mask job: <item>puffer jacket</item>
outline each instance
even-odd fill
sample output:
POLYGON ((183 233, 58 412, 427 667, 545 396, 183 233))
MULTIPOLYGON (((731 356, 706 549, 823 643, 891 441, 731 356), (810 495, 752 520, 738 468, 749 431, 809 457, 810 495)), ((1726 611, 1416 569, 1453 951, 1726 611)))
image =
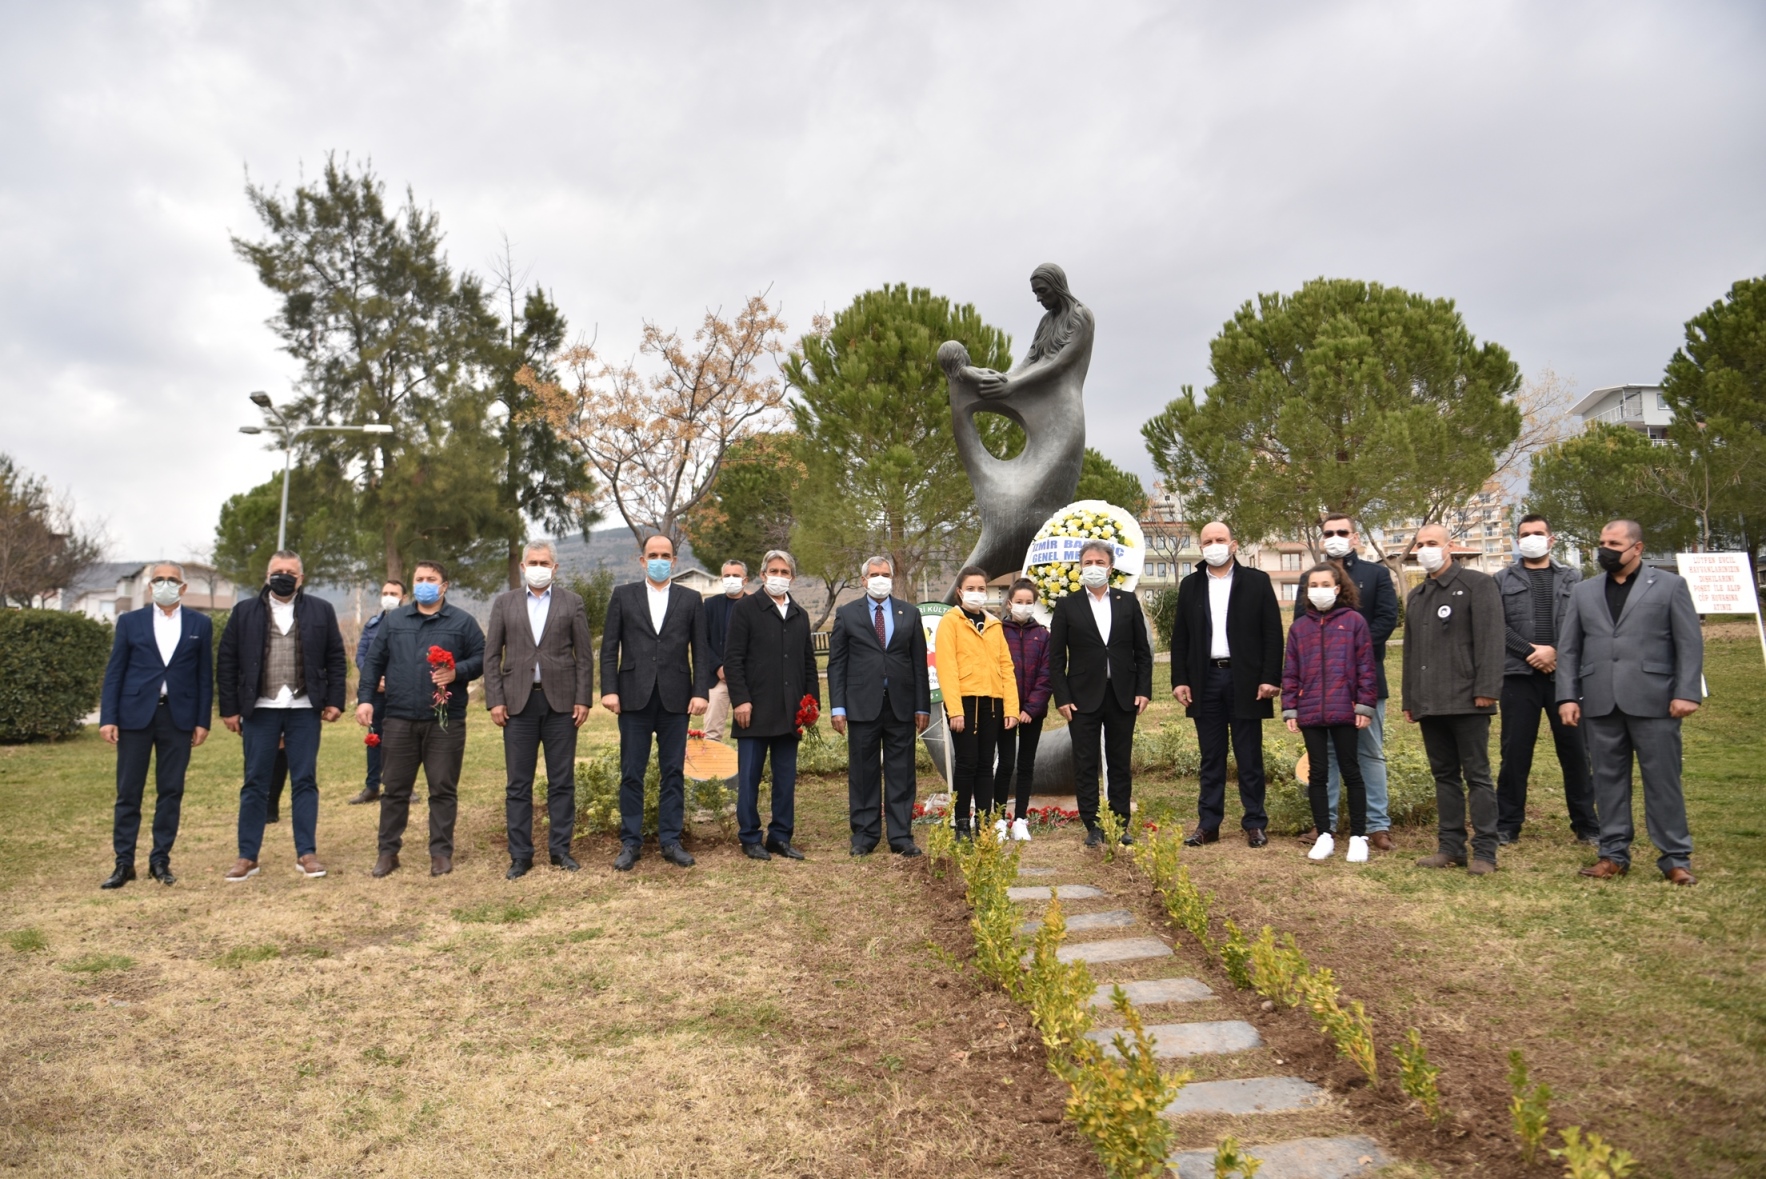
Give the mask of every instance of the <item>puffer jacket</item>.
POLYGON ((1003 700, 1002 712, 1015 716, 1020 710, 1016 675, 1001 621, 992 614, 982 613, 983 630, 977 631, 974 620, 959 607, 943 615, 936 630, 934 658, 940 688, 948 708, 961 697, 991 697, 1003 700))
POLYGON ((1373 716, 1378 698, 1378 683, 1368 624, 1356 609, 1340 605, 1324 615, 1312 608, 1293 623, 1288 638, 1282 688, 1283 718, 1296 720, 1301 727, 1352 725, 1357 714, 1373 716))
POLYGON ((1023 623, 1010 619, 1002 620, 1002 631, 1012 658, 1020 704, 1020 711, 1035 720, 1046 716, 1052 689, 1049 668, 1049 630, 1034 619, 1023 623))

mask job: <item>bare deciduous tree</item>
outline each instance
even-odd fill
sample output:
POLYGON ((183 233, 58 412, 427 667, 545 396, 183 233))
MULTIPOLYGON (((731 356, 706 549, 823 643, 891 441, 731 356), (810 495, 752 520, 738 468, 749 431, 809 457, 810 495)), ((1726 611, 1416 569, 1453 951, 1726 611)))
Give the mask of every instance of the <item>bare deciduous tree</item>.
POLYGON ((82 531, 75 523, 71 499, 54 495, 46 480, 19 469, 10 456, 0 452, 0 607, 9 602, 24 606, 73 584, 84 570, 100 558, 101 542, 95 535, 82 531))

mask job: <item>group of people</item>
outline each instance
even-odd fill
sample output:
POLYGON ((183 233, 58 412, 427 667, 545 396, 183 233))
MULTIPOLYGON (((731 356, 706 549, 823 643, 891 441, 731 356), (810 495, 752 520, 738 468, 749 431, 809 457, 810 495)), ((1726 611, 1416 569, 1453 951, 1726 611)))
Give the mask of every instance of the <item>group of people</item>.
MULTIPOLYGON (((1688 587, 1677 575, 1645 565, 1642 527, 1630 520, 1614 520, 1601 533, 1596 579, 1553 559, 1549 521, 1529 514, 1518 525, 1518 561, 1491 576, 1455 562, 1447 529, 1430 524, 1417 532, 1414 551, 1426 576, 1405 596, 1401 691, 1403 718, 1419 727, 1437 790, 1437 850, 1416 864, 1486 875, 1497 870, 1497 849, 1520 838, 1541 713, 1553 731, 1572 835, 1598 849, 1598 860, 1580 873, 1604 880, 1630 870, 1633 762, 1641 772, 1648 829, 1663 877, 1677 885, 1695 884, 1681 779, 1680 722, 1700 706, 1703 639, 1688 587), (1501 712, 1500 773, 1490 776, 1490 718, 1501 712)), ((1180 584, 1171 647, 1172 693, 1196 724, 1201 764, 1198 824, 1184 842, 1197 847, 1220 839, 1229 744, 1236 759, 1243 828, 1249 847, 1268 846, 1262 723, 1279 703, 1287 728, 1304 736, 1313 827, 1301 837, 1314 861, 1334 856, 1340 801, 1348 822, 1347 861, 1366 862, 1372 850, 1392 850, 1383 731, 1388 693, 1384 654, 1400 618, 1393 581, 1382 565, 1361 559, 1354 521, 1339 514, 1321 521, 1325 559, 1306 572, 1286 639, 1269 575, 1236 561, 1237 546, 1225 524, 1210 522, 1199 536, 1204 565, 1180 584)))
MULTIPOLYGON (((1606 879, 1629 870, 1632 760, 1641 766, 1649 832, 1669 881, 1693 884, 1680 772, 1680 720, 1698 708, 1702 642, 1687 586, 1675 575, 1644 566, 1641 528, 1621 519, 1603 531, 1596 580, 1551 559, 1548 523, 1531 515, 1520 524, 1520 561, 1493 578, 1453 562, 1445 528, 1422 528, 1415 549, 1427 577, 1406 597, 1401 710, 1420 727, 1437 786, 1438 850, 1418 865, 1494 872, 1498 846, 1519 838, 1540 713, 1554 731, 1572 830, 1601 857, 1585 874, 1606 879), (1503 718, 1500 776, 1489 775, 1489 717, 1503 718)), ((1037 748, 1051 703, 1069 724, 1078 811, 1091 847, 1105 840, 1100 808, 1107 805, 1131 843, 1133 729, 1150 702, 1153 655, 1136 596, 1111 585, 1114 545, 1093 541, 1080 553, 1080 588, 1055 603, 1047 627, 1037 620, 1035 584, 1018 580, 995 615, 981 567, 959 571, 955 606, 938 620, 930 661, 920 609, 894 595, 891 559, 872 556, 861 569, 864 595, 836 610, 826 673, 831 727, 849 743, 850 853, 914 856, 915 742, 932 718, 930 669, 935 667, 947 719, 956 834, 965 839, 990 821, 1001 838, 1026 839, 1037 748)), ((451 873, 470 680, 484 678, 484 705, 504 738, 509 879, 532 871, 535 770, 544 751, 549 863, 573 872, 576 739, 594 704, 595 660, 584 601, 557 583, 556 549, 542 540, 524 549, 520 586, 492 601, 487 628, 447 600, 448 573, 437 561, 417 562, 410 586, 388 579, 357 649, 356 721, 367 731, 367 784, 350 802, 380 804, 376 878, 397 871, 419 768, 427 785, 430 875, 451 873)), ((1250 847, 1268 846, 1262 724, 1276 706, 1309 751, 1310 858, 1332 857, 1340 802, 1349 822, 1348 861, 1391 848, 1384 758, 1385 648, 1398 622, 1396 594, 1383 566, 1361 560, 1353 521, 1340 515, 1323 521, 1325 559, 1309 571, 1286 639, 1269 575, 1239 562, 1229 528, 1213 521, 1200 534, 1204 565, 1180 584, 1171 644, 1172 693, 1196 724, 1201 764, 1195 847, 1220 839, 1229 747, 1236 757, 1243 828, 1250 847)), ((306 592, 299 555, 276 552, 259 593, 235 606, 217 645, 209 617, 183 608, 184 570, 168 561, 150 571, 151 603, 120 616, 102 693, 101 732, 118 750, 111 889, 132 881, 149 763, 157 775, 149 875, 169 886, 186 768, 218 700, 221 723, 244 743, 236 860, 223 879, 243 883, 259 873, 265 827, 287 776, 295 868, 309 878, 327 874, 316 850, 319 735, 346 707, 345 647, 332 605, 306 592)), ((804 858, 793 843, 798 740, 822 704, 809 612, 791 594, 797 565, 782 549, 765 554, 756 591, 742 561, 723 565, 723 593, 708 600, 675 582, 671 539, 653 534, 642 545, 643 578, 613 589, 599 646, 601 705, 619 719, 621 848, 612 867, 629 871, 643 854, 644 784, 653 749, 661 780, 657 841, 662 858, 684 868, 685 759, 692 718, 702 716, 707 736, 736 738, 738 840, 751 859, 804 858), (771 765, 770 817, 762 827, 758 790, 771 765)))

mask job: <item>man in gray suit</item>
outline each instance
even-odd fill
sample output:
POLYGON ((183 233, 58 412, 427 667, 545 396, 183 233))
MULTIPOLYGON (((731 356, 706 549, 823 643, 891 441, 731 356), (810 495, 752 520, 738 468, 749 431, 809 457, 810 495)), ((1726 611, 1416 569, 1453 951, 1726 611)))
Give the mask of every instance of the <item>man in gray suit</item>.
POLYGON ((580 867, 570 854, 574 825, 576 730, 590 715, 594 656, 584 603, 579 595, 554 584, 557 567, 556 549, 548 540, 527 544, 521 569, 525 588, 504 592, 492 602, 485 649, 485 697, 492 721, 504 730, 507 840, 511 862, 506 878, 517 879, 531 869, 533 858, 533 795, 537 754, 543 744, 546 758, 550 864, 573 872, 580 867))
POLYGON ((1681 720, 1699 709, 1703 637, 1687 583, 1674 573, 1642 567, 1644 533, 1635 520, 1616 520, 1604 527, 1596 554, 1604 575, 1582 581, 1573 591, 1560 642, 1556 679, 1560 716, 1565 725, 1583 725, 1591 757, 1595 799, 1601 829, 1599 860, 1580 874, 1603 880, 1626 874, 1634 832, 1631 803, 1633 755, 1641 771, 1648 833, 1660 853, 1657 864, 1670 884, 1696 884, 1690 869, 1691 843, 1681 782, 1681 720))

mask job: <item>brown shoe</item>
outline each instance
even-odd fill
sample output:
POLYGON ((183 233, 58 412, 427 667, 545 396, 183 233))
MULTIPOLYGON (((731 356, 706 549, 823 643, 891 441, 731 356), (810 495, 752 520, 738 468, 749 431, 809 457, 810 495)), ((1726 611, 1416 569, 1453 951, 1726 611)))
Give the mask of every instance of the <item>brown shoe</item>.
POLYGON ((1483 876, 1493 874, 1498 871, 1497 864, 1493 861, 1474 857, 1468 868, 1468 874, 1476 876, 1483 876))
POLYGON ((308 878, 321 878, 327 875, 326 869, 313 853, 308 853, 297 858, 297 869, 308 878))
POLYGON ((360 805, 379 801, 381 792, 365 787, 346 802, 351 805, 360 805))
POLYGON ((382 878, 397 870, 400 865, 399 856, 395 853, 382 852, 371 871, 371 877, 382 878))
POLYGON ((1312 847, 1316 841, 1317 835, 1317 831, 1315 827, 1308 827, 1305 831, 1301 832, 1296 838, 1296 842, 1308 848, 1312 847))
POLYGON ((1268 839, 1265 829, 1248 829, 1245 833, 1248 846, 1252 848, 1262 848, 1268 846, 1268 839))
POLYGON ((1206 829, 1199 826, 1183 841, 1186 846, 1195 847, 1218 842, 1220 837, 1218 828, 1206 829))
POLYGON ((431 877, 446 875, 452 872, 452 863, 451 856, 431 856, 431 877))
POLYGON ((1466 867, 1466 861, 1462 859, 1456 859, 1440 852, 1433 855, 1421 858, 1415 861, 1416 867, 1435 869, 1443 869, 1455 867, 1466 867))
POLYGON ((1579 870, 1579 875, 1597 879, 1610 879, 1624 876, 1630 867, 1604 857, 1597 860, 1596 864, 1579 870))
POLYGON ((1677 867, 1668 870, 1664 875, 1668 883, 1678 886, 1690 886, 1697 883, 1696 877, 1687 868, 1677 867))
POLYGON ((1388 831, 1376 831, 1368 836, 1370 849, 1386 852, 1394 850, 1394 843, 1388 831))
POLYGON ((229 883, 243 882, 258 874, 259 870, 257 862, 240 857, 235 864, 224 876, 224 880, 229 883))

